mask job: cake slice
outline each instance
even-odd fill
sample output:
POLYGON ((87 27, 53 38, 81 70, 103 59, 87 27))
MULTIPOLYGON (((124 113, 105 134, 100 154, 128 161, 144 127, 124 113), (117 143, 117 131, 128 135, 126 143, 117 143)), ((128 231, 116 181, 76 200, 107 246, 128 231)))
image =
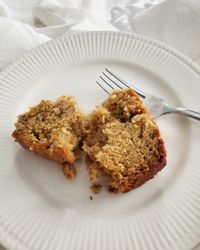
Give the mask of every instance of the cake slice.
POLYGON ((161 137, 159 129, 148 111, 144 106, 142 102, 133 90, 129 89, 127 90, 118 90, 113 92, 103 104, 97 107, 89 117, 89 127, 83 147, 89 158, 90 165, 89 163, 88 169, 91 181, 96 185, 101 176, 107 177, 109 190, 113 192, 127 192, 141 185, 151 178, 166 165, 166 152, 163 140, 161 137))
POLYGON ((27 112, 18 116, 17 124, 15 124, 16 128, 12 135, 16 141, 24 147, 41 156, 59 163, 63 164, 63 171, 67 177, 74 177, 75 174, 72 174, 72 167, 68 167, 79 157, 81 149, 82 142, 85 132, 85 115, 78 107, 74 97, 68 96, 62 96, 54 102, 49 100, 43 100, 37 105, 33 107, 27 112), (70 171, 69 176, 67 173, 68 169, 70 171))

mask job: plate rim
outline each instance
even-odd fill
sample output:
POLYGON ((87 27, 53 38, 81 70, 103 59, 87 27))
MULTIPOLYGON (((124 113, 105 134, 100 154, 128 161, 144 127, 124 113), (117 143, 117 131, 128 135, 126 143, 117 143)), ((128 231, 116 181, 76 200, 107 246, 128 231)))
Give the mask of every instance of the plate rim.
MULTIPOLYGON (((76 32, 68 34, 64 37, 60 37, 44 43, 28 51, 1 71, 0 74, 0 88, 2 83, 2 82, 7 75, 26 60, 32 56, 36 53, 41 50, 52 46, 53 48, 55 44, 64 42, 70 38, 82 36, 110 36, 125 37, 130 38, 141 41, 154 46, 163 50, 172 55, 179 60, 179 64, 181 62, 188 66, 194 72, 200 77, 200 66, 190 59, 190 58, 171 46, 159 41, 146 36, 134 33, 125 32, 111 31, 87 31, 85 32, 76 32)), ((22 242, 12 235, 1 225, 0 226, 0 243, 4 246, 9 249, 29 249, 22 242)), ((197 244, 200 242, 198 239, 198 243, 197 244)))
POLYGON ((13 70, 26 59, 29 58, 40 50, 43 49, 47 48, 50 46, 54 46, 54 44, 65 42, 65 41, 74 37, 85 36, 109 36, 107 35, 114 36, 132 38, 132 39, 139 40, 148 44, 150 44, 167 52, 174 56, 188 66, 194 70, 200 77, 200 66, 186 55, 177 49, 165 43, 147 36, 140 34, 127 32, 115 31, 85 31, 81 32, 73 32, 71 33, 43 43, 27 51, 22 55, 4 68, 0 73, 0 83, 9 72, 13 70))

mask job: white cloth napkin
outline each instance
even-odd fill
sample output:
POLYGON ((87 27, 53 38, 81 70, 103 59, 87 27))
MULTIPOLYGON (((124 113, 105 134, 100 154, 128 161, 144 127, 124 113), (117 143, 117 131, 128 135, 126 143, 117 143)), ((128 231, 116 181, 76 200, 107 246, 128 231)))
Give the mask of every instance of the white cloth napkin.
POLYGON ((32 9, 32 17, 26 24, 24 20, 16 21, 17 11, 10 15, 9 9, 6 5, 6 1, 0 0, 0 66, 0 70, 13 61, 28 50, 40 44, 57 37, 62 36, 69 32, 85 31, 92 30, 117 30, 108 21, 101 19, 96 15, 83 8, 74 8, 70 2, 66 6, 55 0, 43 0, 36 3, 32 9))
POLYGON ((119 7, 114 8, 112 11, 112 21, 115 25, 117 27, 122 30, 126 30, 146 35, 166 43, 179 50, 185 54, 192 59, 200 63, 200 0, 161 0, 139 1, 135 1, 130 1, 126 4, 119 7))
POLYGON ((0 70, 13 61, 28 50, 42 43, 54 38, 67 34, 68 32, 92 30, 123 30, 147 35, 171 45, 184 53, 194 60, 200 63, 200 28, 200 1, 194 0, 126 0, 122 1, 118 0, 70 0, 39 0, 41 1, 31 0, 27 1, 23 0, 0 0, 0 70))
POLYGON ((194 60, 198 59, 200 55, 200 0, 167 0, 151 9, 147 10, 141 15, 140 15, 134 19, 134 27, 135 31, 149 36, 155 38, 168 44, 176 48, 194 60))

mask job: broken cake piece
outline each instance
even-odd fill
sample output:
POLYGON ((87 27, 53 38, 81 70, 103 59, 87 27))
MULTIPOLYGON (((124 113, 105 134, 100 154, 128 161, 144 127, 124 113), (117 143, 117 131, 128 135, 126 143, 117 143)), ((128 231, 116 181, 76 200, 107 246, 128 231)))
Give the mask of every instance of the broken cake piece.
POLYGON ((101 175, 107 178, 109 190, 113 192, 127 192, 138 187, 156 175, 166 164, 166 153, 165 146, 158 127, 145 107, 142 102, 134 91, 130 89, 114 91, 108 98, 108 99, 95 109, 89 117, 89 127, 83 147, 89 158, 91 163, 88 167, 91 181, 97 182, 97 176, 101 175))
POLYGON ((16 128, 12 135, 16 141, 22 145, 25 148, 30 150, 38 155, 62 164, 66 164, 63 167, 63 171, 69 179, 74 177, 75 172, 72 168, 66 167, 67 163, 72 164, 80 155, 82 145, 82 141, 85 133, 85 116, 84 114, 77 105, 74 97, 68 96, 62 96, 54 102, 49 100, 43 100, 37 105, 33 107, 27 112, 18 116, 17 124, 15 124, 16 128), (67 170, 71 173, 67 175, 67 170))

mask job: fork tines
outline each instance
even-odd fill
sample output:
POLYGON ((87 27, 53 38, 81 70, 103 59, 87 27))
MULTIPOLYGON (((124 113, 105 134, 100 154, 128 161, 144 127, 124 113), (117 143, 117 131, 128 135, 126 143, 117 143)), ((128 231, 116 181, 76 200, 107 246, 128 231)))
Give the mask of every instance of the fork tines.
POLYGON ((102 74, 96 82, 101 88, 109 94, 114 90, 117 89, 129 88, 125 83, 124 85, 122 80, 121 82, 120 79, 109 70, 106 67, 105 69, 102 73, 102 74), (122 85, 119 84, 122 83, 122 85))
MULTIPOLYGON (((104 71, 103 71, 101 76, 96 81, 96 82, 103 90, 109 94, 114 90, 120 89, 131 88, 131 87, 128 83, 112 72, 108 69, 106 67, 104 71)), ((141 91, 137 91, 137 89, 135 88, 133 88, 137 94, 144 98, 146 96, 142 94, 141 91)))

